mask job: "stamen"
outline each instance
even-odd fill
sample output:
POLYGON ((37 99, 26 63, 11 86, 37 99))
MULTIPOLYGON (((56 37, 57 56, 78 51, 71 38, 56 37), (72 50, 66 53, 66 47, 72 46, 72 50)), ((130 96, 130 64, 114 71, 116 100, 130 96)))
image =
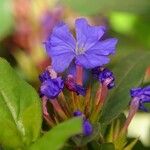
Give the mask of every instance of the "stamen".
POLYGON ((76 45, 76 50, 75 48, 76 55, 79 55, 84 54, 85 50, 84 45, 80 46, 82 45, 79 46, 77 43, 76 45))

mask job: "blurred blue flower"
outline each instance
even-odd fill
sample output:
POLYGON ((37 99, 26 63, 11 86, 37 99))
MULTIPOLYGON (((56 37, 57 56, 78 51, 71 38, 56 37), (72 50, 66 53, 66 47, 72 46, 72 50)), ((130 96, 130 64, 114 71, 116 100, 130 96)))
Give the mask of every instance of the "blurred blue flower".
POLYGON ((88 136, 92 134, 93 130, 93 128, 91 124, 88 120, 84 120, 83 125, 83 134, 86 136, 88 136))
POLYGON ((86 119, 83 113, 79 110, 76 111, 72 114, 76 117, 82 116, 83 118, 83 134, 86 136, 88 136, 92 134, 93 130, 92 124, 86 119))
POLYGON ((69 65, 72 61, 74 59, 75 59, 75 63, 82 66, 87 69, 90 69, 99 66, 101 66, 108 63, 109 61, 108 55, 113 54, 115 53, 115 49, 117 41, 117 39, 113 38, 107 39, 102 41, 101 38, 104 35, 105 31, 105 27, 101 26, 90 26, 86 20, 86 19, 82 18, 75 20, 76 32, 76 42, 73 36, 70 32, 67 25, 63 23, 58 24, 53 30, 52 34, 51 35, 45 43, 46 49, 48 54, 52 59, 52 66, 55 71, 59 72, 63 72, 69 65))
POLYGON ((73 115, 77 117, 78 116, 82 116, 84 114, 80 111, 78 110, 74 112, 73 115))
POLYGON ((150 86, 146 86, 148 87, 140 88, 142 87, 136 88, 134 88, 130 90, 130 94, 132 98, 136 98, 137 101, 139 101, 139 109, 145 111, 149 111, 145 108, 144 103, 150 103, 150 86))

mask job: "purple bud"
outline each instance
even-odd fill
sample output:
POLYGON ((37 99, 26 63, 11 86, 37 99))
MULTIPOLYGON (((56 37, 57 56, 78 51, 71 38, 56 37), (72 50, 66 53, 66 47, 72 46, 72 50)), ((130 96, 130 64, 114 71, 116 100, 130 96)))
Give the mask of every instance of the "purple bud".
POLYGON ((41 94, 44 95, 49 98, 52 99, 56 98, 62 90, 64 86, 64 83, 61 77, 60 77, 53 79, 49 79, 43 82, 40 89, 41 94))
POLYGON ((115 79, 113 74, 109 69, 101 67, 95 67, 97 68, 92 69, 92 73, 94 77, 98 79, 102 84, 106 84, 108 88, 109 89, 113 88, 115 85, 115 81, 114 83, 115 79))
POLYGON ((83 123, 83 133, 86 137, 87 136, 91 135, 93 131, 93 127, 92 126, 88 120, 85 120, 83 123))
POLYGON ((103 70, 102 67, 98 66, 100 67, 96 67, 92 69, 92 73, 94 77, 94 78, 98 79, 99 77, 100 72, 103 70))
POLYGON ((65 85, 68 90, 75 92, 79 95, 81 95, 85 96, 86 92, 86 90, 83 86, 76 84, 74 77, 72 75, 68 75, 68 76, 65 82, 65 85))
POLYGON ((53 69, 51 66, 48 66, 44 72, 40 74, 39 78, 41 82, 42 83, 47 80, 57 78, 57 74, 53 69))
POLYGON ((50 75, 48 70, 45 71, 41 74, 40 74, 39 78, 41 82, 42 83, 47 80, 51 79, 50 75))
POLYGON ((76 111, 72 114, 76 117, 82 116, 83 118, 83 134, 86 136, 88 136, 92 134, 93 128, 89 121, 86 119, 84 115, 81 111, 78 110, 76 111))
POLYGON ((75 80, 73 76, 72 75, 68 75, 66 80, 65 83, 66 88, 71 91, 76 91, 75 86, 75 80))
POLYGON ((148 110, 144 107, 144 103, 149 103, 150 101, 150 86, 148 86, 144 88, 138 87, 140 88, 134 88, 130 90, 130 94, 133 99, 137 98, 136 99, 138 102, 139 100, 139 109, 145 111, 146 111, 148 110))
POLYGON ((100 72, 99 76, 99 80, 100 80, 102 84, 106 84, 108 88, 109 89, 113 88, 115 84, 115 82, 114 84, 115 79, 113 75, 113 74, 109 69, 105 68, 102 72, 100 72))
POLYGON ((83 113, 80 111, 78 110, 73 113, 73 114, 75 117, 80 116, 82 116, 83 113))
POLYGON ((75 84, 77 85, 75 85, 76 91, 76 93, 79 95, 85 96, 86 94, 86 90, 83 86, 75 84))
POLYGON ((134 97, 138 97, 142 95, 143 91, 141 87, 137 88, 133 88, 130 90, 130 94, 132 98, 134 97))

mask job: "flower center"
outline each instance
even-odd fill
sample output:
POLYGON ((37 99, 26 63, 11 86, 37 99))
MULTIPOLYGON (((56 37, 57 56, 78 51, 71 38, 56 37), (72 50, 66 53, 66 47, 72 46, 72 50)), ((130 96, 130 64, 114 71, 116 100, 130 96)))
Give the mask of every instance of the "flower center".
POLYGON ((79 46, 77 43, 75 51, 77 56, 78 55, 84 54, 85 50, 84 46, 79 46))

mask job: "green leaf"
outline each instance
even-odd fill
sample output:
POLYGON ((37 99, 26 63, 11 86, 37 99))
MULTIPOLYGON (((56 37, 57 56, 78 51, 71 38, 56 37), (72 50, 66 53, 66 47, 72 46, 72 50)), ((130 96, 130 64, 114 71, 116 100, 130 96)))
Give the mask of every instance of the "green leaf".
POLYGON ((106 138, 105 141, 108 142, 113 142, 114 140, 114 135, 119 135, 120 130, 123 126, 126 119, 125 115, 122 113, 114 120, 113 121, 110 125, 109 130, 107 128, 107 133, 105 133, 106 138))
POLYGON ((46 150, 50 149, 55 150, 59 150, 64 144, 68 138, 76 134, 78 134, 82 132, 82 119, 78 117, 71 119, 58 125, 52 129, 48 132, 30 147, 29 150, 46 150))
POLYGON ((99 150, 100 148, 100 143, 99 143, 96 141, 91 141, 93 142, 88 143, 87 148, 88 146, 88 150, 99 150))
POLYGON ((40 133, 42 119, 41 118, 41 106, 39 97, 35 90, 27 83, 21 79, 20 78, 11 67, 8 63, 8 62, 1 58, 0 59, 0 145, 1 145, 6 148, 11 149, 17 149, 23 147, 25 147, 36 140, 38 137, 40 133))
POLYGON ((137 143, 139 139, 140 138, 137 138, 135 139, 123 149, 126 150, 132 150, 135 145, 136 143, 137 145, 137 143))
POLYGON ((101 144, 101 146, 100 150, 115 150, 115 148, 113 144, 111 143, 103 143, 105 144, 101 144))
POLYGON ((13 23, 12 8, 13 7, 12 4, 12 0, 0 0, 0 39, 4 37, 10 33, 13 23))
POLYGON ((146 52, 137 52, 132 54, 122 59, 118 63, 113 69, 112 71, 113 71, 116 78, 116 87, 112 91, 109 96, 108 100, 107 100, 102 112, 102 117, 101 115, 100 122, 103 123, 109 123, 115 118, 128 106, 130 99, 130 94, 129 90, 134 87, 136 87, 140 85, 143 79, 145 71, 147 67, 150 63, 149 59, 150 57, 150 53, 146 52))
POLYGON ((116 32, 121 33, 126 35, 130 35, 133 34, 135 25, 135 23, 137 20, 137 16, 134 14, 127 12, 114 12, 110 14, 110 25, 116 32))

